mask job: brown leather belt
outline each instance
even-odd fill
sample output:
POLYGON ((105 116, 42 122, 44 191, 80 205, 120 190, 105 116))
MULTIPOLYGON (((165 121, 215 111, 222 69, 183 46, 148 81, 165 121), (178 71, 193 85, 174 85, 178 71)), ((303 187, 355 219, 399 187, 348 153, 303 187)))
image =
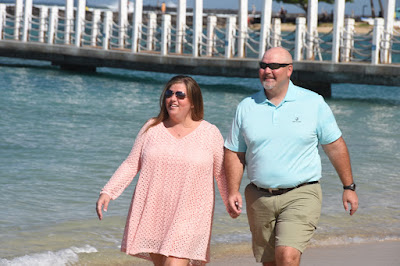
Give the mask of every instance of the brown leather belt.
POLYGON ((257 189, 262 191, 267 192, 273 195, 280 195, 288 192, 294 189, 307 185, 319 183, 319 181, 310 181, 312 182, 303 183, 295 187, 289 188, 262 188, 257 186, 253 183, 250 184, 252 185, 257 188, 257 189))

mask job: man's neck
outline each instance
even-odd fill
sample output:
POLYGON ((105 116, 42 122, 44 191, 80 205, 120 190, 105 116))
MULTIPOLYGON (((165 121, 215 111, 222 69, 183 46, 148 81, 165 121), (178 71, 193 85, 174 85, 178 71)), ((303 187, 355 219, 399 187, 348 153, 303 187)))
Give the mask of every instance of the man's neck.
POLYGON ((268 90, 264 89, 265 94, 267 98, 270 102, 276 106, 278 106, 284 99, 286 95, 288 90, 288 85, 287 87, 281 88, 275 88, 268 90))

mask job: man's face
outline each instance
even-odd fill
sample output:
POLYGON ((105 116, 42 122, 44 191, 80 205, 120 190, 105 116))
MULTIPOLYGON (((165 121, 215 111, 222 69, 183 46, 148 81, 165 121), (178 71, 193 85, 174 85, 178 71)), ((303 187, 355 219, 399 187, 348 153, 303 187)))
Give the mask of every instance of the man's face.
MULTIPOLYGON (((259 75, 260 81, 266 91, 271 90, 275 88, 280 88, 288 84, 292 70, 292 64, 285 66, 281 66, 276 69, 271 69, 271 66, 267 66, 264 70, 261 66, 259 69, 259 75)), ((263 57, 261 62, 268 64, 276 63, 281 64, 286 64, 293 63, 287 59, 285 61, 285 56, 282 56, 279 50, 275 50, 273 51, 267 51, 263 57)))

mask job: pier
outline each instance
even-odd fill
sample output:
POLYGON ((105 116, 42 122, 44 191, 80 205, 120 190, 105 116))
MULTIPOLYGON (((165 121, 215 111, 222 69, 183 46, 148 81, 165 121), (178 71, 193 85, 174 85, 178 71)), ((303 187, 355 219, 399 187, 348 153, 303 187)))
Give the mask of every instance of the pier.
POLYGON ((385 0, 385 18, 375 18, 373 30, 369 33, 361 34, 356 32, 353 19, 344 17, 344 0, 336 0, 332 32, 323 35, 317 32, 318 16, 318 1, 310 0, 306 17, 296 18, 296 30, 290 33, 282 32, 280 18, 272 18, 272 0, 264 0, 258 30, 249 24, 248 0, 239 0, 240 6, 237 15, 211 14, 203 14, 203 0, 196 0, 193 10, 186 9, 186 0, 179 0, 176 12, 147 11, 143 9, 143 0, 135 0, 133 13, 127 13, 128 0, 119 0, 119 12, 92 8, 87 8, 85 0, 78 1, 76 7, 73 0, 65 0, 65 7, 55 6, 34 6, 32 0, 17 0, 11 5, 0 4, 0 56, 50 61, 64 69, 94 71, 99 67, 123 68, 148 71, 216 76, 257 77, 258 62, 266 49, 277 46, 283 46, 292 53, 294 60, 294 72, 292 78, 294 83, 316 91, 325 96, 330 96, 331 83, 352 83, 397 86, 400 82, 400 34, 394 26, 395 0, 385 0))

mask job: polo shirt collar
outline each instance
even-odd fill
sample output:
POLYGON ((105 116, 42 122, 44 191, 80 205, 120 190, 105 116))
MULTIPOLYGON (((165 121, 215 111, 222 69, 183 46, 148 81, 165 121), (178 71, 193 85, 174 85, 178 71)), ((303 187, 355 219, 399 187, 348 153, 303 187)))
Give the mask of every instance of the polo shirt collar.
MULTIPOLYGON (((295 101, 296 97, 295 96, 296 92, 295 85, 291 82, 293 81, 289 81, 289 85, 288 90, 284 99, 281 103, 286 102, 295 101)), ((263 103, 267 103, 272 104, 267 98, 265 94, 264 88, 258 92, 253 96, 256 103, 263 104, 263 103)))

